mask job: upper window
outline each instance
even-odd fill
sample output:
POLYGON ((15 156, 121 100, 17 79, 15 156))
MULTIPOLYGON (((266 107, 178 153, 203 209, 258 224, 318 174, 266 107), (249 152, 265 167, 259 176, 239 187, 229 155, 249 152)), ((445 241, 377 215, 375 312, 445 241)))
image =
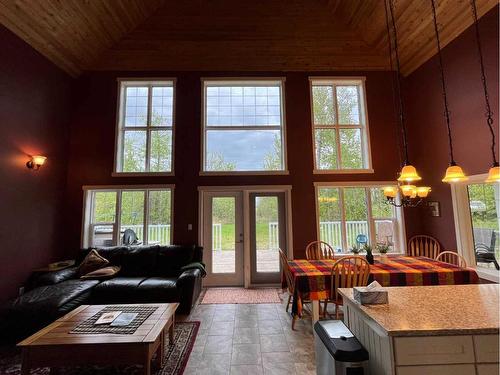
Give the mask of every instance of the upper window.
POLYGON ((129 245, 138 244, 157 244, 166 245, 171 243, 172 188, 139 188, 129 187, 125 189, 108 188, 87 190, 84 229, 84 246, 94 246, 103 247, 124 244, 129 245))
POLYGON ((388 244, 391 252, 404 253, 402 237, 402 210, 386 203, 386 199, 383 195, 381 186, 355 186, 325 185, 321 184, 316 190, 317 199, 318 225, 319 239, 330 244, 337 252, 348 252, 355 245, 362 247, 365 243, 370 244, 375 250, 376 244, 388 244))
POLYGON ((310 79, 312 106, 312 120, 314 132, 315 168, 316 171, 354 172, 359 171, 369 171, 371 167, 371 159, 369 151, 369 145, 368 128, 364 90, 364 79, 317 79, 310 79))
POLYGON ((226 81, 204 80, 204 114, 203 119, 204 137, 203 172, 250 172, 285 171, 283 124, 283 85, 282 80, 266 80, 252 81, 238 81, 232 80, 226 81))
POLYGON ((115 171, 119 173, 170 173, 172 169, 172 144, 174 120, 174 81, 120 81, 120 99, 116 155, 116 166, 115 171))

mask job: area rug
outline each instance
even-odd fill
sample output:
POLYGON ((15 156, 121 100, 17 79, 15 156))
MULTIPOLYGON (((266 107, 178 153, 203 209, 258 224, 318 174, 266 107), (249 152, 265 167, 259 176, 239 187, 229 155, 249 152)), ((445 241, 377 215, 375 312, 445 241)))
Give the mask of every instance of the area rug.
POLYGON ((279 289, 273 288, 258 288, 254 289, 238 288, 207 288, 201 302, 203 304, 251 304, 274 303, 280 303, 281 301, 279 294, 279 289))
MULTIPOLYGON (((182 375, 186 366, 196 338, 200 324, 200 322, 195 321, 193 322, 180 322, 176 323, 174 333, 174 345, 166 345, 164 353, 164 365, 161 369, 154 366, 155 362, 153 364, 152 374, 159 375, 182 375)), ((93 366, 62 368, 58 371, 60 375, 129 375, 143 374, 142 366, 137 365, 114 367, 112 366, 93 366)), ((17 375, 21 374, 21 362, 20 350, 14 347, 4 347, 0 349, 0 375, 17 375)), ((50 371, 48 368, 39 368, 31 370, 31 375, 49 375, 50 371)))

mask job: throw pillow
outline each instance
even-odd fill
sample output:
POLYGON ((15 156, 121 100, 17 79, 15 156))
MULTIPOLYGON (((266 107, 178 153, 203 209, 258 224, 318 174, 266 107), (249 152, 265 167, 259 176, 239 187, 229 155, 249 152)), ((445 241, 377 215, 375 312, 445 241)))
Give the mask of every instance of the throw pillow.
POLYGON ((108 279, 113 277, 120 271, 121 267, 119 266, 109 266, 107 267, 101 268, 92 272, 90 272, 80 277, 82 279, 108 279))
POLYGON ((79 266, 78 271, 79 276, 82 276, 106 266, 109 264, 109 261, 103 257, 94 249, 92 249, 79 266))

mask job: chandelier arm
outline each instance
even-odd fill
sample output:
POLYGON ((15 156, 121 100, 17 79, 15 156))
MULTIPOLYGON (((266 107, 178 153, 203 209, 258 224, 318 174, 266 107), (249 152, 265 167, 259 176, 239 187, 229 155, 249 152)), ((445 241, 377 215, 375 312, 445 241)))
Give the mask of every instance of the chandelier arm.
POLYGON ((475 0, 470 1, 474 21, 476 41, 481 72, 481 79, 483 87, 486 109, 487 124, 489 128, 491 135, 492 139, 491 152, 492 150, 493 164, 494 166, 498 166, 498 162, 496 156, 496 140, 495 133, 493 127, 493 113, 490 106, 488 90, 483 58, 482 47, 480 37, 479 27, 478 22, 476 2, 475 0))
POLYGON ((399 96, 400 121, 401 123, 403 143, 404 153, 404 164, 407 165, 409 164, 408 149, 407 135, 405 123, 404 108, 404 103, 402 98, 401 87, 400 61, 398 47, 397 30, 394 15, 394 4, 393 0, 389 0, 389 5, 391 20, 394 36, 394 48, 396 60, 397 76, 396 85, 399 96))
POLYGON ((443 100, 445 109, 444 113, 446 121, 448 136, 449 143, 450 161, 450 165, 456 165, 454 157, 451 128, 450 123, 450 112, 448 108, 448 104, 444 71, 441 49, 437 20, 435 4, 435 0, 429 0, 431 1, 433 17, 435 34, 436 38, 438 52, 438 56, 440 72, 443 100))

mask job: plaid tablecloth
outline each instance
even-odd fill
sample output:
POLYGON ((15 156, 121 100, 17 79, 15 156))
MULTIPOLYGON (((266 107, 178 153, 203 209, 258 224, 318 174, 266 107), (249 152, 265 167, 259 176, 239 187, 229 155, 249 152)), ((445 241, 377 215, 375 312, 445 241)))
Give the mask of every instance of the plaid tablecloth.
MULTIPOLYGON (((407 286, 469 284, 478 283, 479 279, 475 269, 463 268, 450 264, 424 257, 388 256, 383 258, 375 257, 375 262, 370 267, 369 283, 376 280, 383 286, 407 286)), ((288 262, 295 284, 295 296, 292 310, 294 314, 300 313, 302 300, 323 300, 329 298, 331 269, 335 260, 294 260, 288 262)))

